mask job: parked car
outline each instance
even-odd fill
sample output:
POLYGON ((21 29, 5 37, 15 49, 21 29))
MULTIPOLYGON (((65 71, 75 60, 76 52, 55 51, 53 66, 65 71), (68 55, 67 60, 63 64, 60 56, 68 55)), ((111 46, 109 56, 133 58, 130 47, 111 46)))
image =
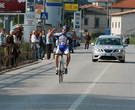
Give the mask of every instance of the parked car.
POLYGON ((96 45, 92 44, 93 45, 92 54, 92 61, 95 62, 101 60, 116 60, 123 63, 125 62, 125 45, 124 45, 120 36, 108 35, 103 35, 99 36, 95 43, 95 44, 96 45))

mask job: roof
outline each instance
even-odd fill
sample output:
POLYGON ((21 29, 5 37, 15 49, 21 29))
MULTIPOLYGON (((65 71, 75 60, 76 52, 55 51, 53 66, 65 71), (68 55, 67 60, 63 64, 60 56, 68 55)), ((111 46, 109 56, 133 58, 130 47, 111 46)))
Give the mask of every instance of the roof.
POLYGON ((112 4, 112 8, 135 8, 135 1, 131 0, 124 0, 124 1, 117 3, 113 5, 112 4))
POLYGON ((132 10, 121 12, 113 13, 110 15, 115 16, 125 15, 128 14, 135 13, 135 9, 133 10, 132 10))
POLYGON ((96 0, 91 2, 109 2, 107 1, 112 2, 116 2, 116 0, 96 0))
POLYGON ((88 4, 90 5, 83 5, 79 7, 82 8, 94 8, 92 7, 97 8, 102 8, 102 9, 104 8, 99 6, 88 4))

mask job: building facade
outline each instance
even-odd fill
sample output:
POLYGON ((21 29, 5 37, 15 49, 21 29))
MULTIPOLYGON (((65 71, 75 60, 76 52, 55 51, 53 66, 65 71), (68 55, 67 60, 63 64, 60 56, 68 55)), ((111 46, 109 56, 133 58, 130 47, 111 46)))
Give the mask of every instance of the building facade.
POLYGON ((95 6, 96 5, 85 5, 80 8, 83 10, 82 26, 82 30, 83 28, 84 32, 97 33, 101 32, 102 34, 104 31, 106 27, 107 29, 107 21, 106 10, 105 12, 104 8, 95 6))
POLYGON ((120 35, 124 36, 131 35, 135 34, 135 10, 129 10, 131 11, 126 11, 117 13, 113 13, 111 19, 111 34, 116 35, 120 35))

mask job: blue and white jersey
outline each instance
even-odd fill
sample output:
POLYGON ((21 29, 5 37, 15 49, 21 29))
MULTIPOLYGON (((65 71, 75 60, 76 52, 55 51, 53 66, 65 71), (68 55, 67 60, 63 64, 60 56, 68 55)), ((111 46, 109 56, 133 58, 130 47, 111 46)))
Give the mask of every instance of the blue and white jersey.
POLYGON ((54 36, 57 36, 58 44, 59 45, 67 45, 67 41, 69 38, 70 36, 71 38, 71 35, 67 33, 68 34, 59 33, 55 33, 54 36))

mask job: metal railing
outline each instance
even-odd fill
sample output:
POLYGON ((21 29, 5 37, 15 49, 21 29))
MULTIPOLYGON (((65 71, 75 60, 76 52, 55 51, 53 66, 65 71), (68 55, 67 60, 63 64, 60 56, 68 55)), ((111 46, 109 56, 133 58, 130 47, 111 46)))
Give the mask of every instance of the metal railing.
POLYGON ((0 71, 8 69, 19 66, 25 64, 36 61, 37 60, 35 56, 35 49, 34 51, 31 47, 31 44, 29 43, 24 43, 20 44, 17 44, 19 48, 18 51, 19 49, 19 51, 17 56, 13 54, 11 54, 10 49, 11 49, 10 45, 4 45, 0 46, 0 71))

